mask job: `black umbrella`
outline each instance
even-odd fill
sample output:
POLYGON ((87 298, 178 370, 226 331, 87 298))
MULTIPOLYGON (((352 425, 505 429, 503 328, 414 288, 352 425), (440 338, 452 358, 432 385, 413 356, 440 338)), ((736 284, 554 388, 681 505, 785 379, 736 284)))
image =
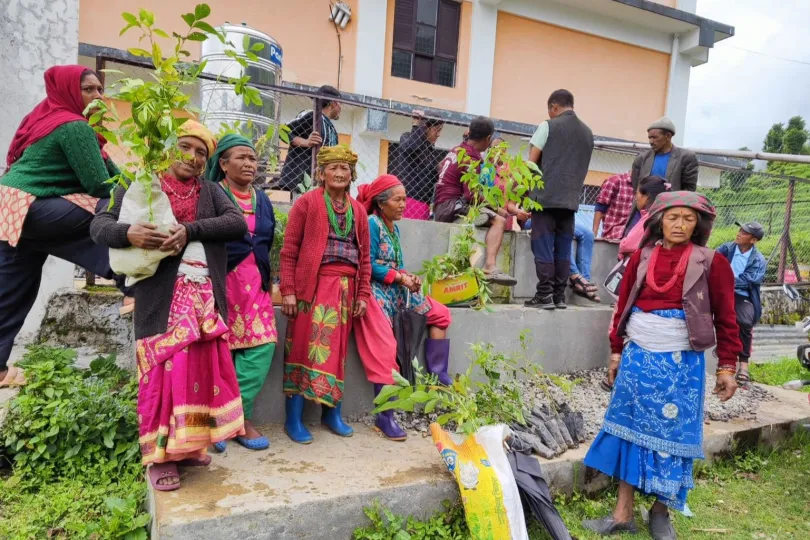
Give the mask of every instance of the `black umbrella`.
POLYGON ((410 292, 408 292, 405 306, 398 309, 393 318, 393 329, 397 344, 397 361, 399 365, 401 375, 413 385, 415 381, 415 375, 412 363, 417 354, 424 339, 426 331, 426 316, 410 309, 410 292))
MULTIPOLYGON (((525 508, 529 509, 534 517, 541 522, 553 540, 573 540, 554 504, 547 484, 543 478, 539 461, 532 455, 518 451, 514 447, 519 445, 513 445, 513 452, 506 453, 525 508)), ((525 450, 530 451, 527 447, 525 450)))

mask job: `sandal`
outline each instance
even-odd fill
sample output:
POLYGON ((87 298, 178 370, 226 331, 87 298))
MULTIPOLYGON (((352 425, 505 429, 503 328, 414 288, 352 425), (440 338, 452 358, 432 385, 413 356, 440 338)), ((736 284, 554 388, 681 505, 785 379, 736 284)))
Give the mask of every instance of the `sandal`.
POLYGON ((580 275, 576 277, 571 276, 569 279, 571 288, 575 294, 596 303, 601 303, 601 300, 598 295, 599 288, 587 280, 582 276, 580 275))
POLYGON ((18 387, 23 386, 26 382, 25 376, 23 370, 14 366, 9 366, 5 376, 0 382, 0 388, 9 387, 18 387))
POLYGON ((485 279, 490 282, 495 284, 509 287, 513 286, 517 284, 517 280, 515 278, 497 270, 489 273, 485 273, 485 279))
POLYGON ((739 370, 736 375, 736 381, 739 387, 747 388, 751 382, 750 373, 746 370, 739 370))
POLYGON ((156 491, 173 491, 180 488, 180 477, 175 463, 162 463, 160 464, 154 464, 149 467, 148 476, 151 484, 156 491), (158 484, 159 480, 169 479, 174 478, 178 480, 178 482, 173 484, 158 484))

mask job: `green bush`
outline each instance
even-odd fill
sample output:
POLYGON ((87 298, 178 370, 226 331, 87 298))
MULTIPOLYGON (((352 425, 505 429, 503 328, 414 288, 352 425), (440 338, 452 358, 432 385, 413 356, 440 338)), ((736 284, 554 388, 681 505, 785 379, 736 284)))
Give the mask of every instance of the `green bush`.
POLYGON ((12 467, 13 474, 4 480, 0 473, 0 539, 69 538, 145 540, 150 517, 142 511, 146 490, 139 455, 136 405, 137 385, 129 373, 116 366, 113 357, 99 357, 86 370, 75 367, 76 354, 73 350, 31 346, 19 366, 24 367, 28 381, 11 403, 0 438, 0 453, 12 467))
POLYGON ((280 268, 280 252, 284 242, 284 236, 288 218, 288 214, 278 211, 274 212, 276 222, 275 226, 274 237, 270 255, 271 271, 274 276, 278 276, 280 268))
POLYGON ((28 381, 11 405, 2 438, 4 453, 12 462, 17 475, 45 480, 55 477, 70 476, 101 470, 109 474, 121 474, 126 467, 137 466, 138 447, 138 426, 136 409, 137 383, 126 372, 115 365, 113 358, 100 358, 92 362, 89 370, 78 369, 74 365, 76 354, 73 350, 35 346, 30 349, 24 361, 19 364, 25 370, 28 381))

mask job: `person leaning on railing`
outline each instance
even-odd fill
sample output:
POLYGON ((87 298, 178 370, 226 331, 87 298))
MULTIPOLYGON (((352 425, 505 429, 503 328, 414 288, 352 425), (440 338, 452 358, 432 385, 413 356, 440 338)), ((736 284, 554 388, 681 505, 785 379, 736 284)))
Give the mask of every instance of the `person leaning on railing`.
MULTIPOLYGON (((105 151, 106 140, 95 133, 85 117, 85 110, 91 102, 102 97, 104 90, 97 73, 78 65, 53 66, 44 73, 46 96, 23 120, 15 133, 7 154, 7 172, 0 179, 0 317, 0 387, 24 382, 21 370, 6 367, 13 343, 37 297, 44 263, 49 255, 69 261, 101 277, 112 279, 114 275, 110 267, 108 250, 90 239, 89 228, 94 214, 108 205, 110 189, 106 182, 120 172, 105 151)), ((123 278, 118 278, 119 287, 123 289, 123 278)))

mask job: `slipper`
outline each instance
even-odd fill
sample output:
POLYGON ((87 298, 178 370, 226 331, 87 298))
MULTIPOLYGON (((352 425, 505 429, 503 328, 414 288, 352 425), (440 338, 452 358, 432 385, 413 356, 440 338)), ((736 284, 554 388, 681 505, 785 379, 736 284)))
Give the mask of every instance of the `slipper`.
POLYGON ((24 384, 25 380, 24 376, 19 368, 13 366, 9 366, 5 376, 0 382, 0 388, 7 387, 18 386, 24 384), (22 377, 22 383, 18 385, 17 381, 19 377, 22 377))
POLYGON ((485 273, 485 279, 488 281, 498 285, 507 286, 513 286, 517 284, 517 280, 513 277, 499 271, 496 271, 491 273, 485 273))
POLYGON ((205 467, 211 464, 212 460, 211 456, 206 455, 200 458, 193 458, 182 460, 177 464, 187 467, 205 467))
POLYGON ((165 463, 163 464, 154 464, 149 467, 148 471, 148 475, 151 484, 156 491, 173 491, 180 488, 180 483, 178 482, 174 484, 158 484, 158 481, 162 479, 173 478, 180 479, 175 463, 165 463))
POLYGON ((219 453, 223 453, 226 449, 227 448, 226 441, 220 441, 213 444, 214 449, 219 453))
POLYGON ((268 440, 265 436, 261 436, 261 437, 253 439, 249 439, 242 437, 236 437, 237 443, 248 449, 256 451, 268 449, 271 446, 268 440))

